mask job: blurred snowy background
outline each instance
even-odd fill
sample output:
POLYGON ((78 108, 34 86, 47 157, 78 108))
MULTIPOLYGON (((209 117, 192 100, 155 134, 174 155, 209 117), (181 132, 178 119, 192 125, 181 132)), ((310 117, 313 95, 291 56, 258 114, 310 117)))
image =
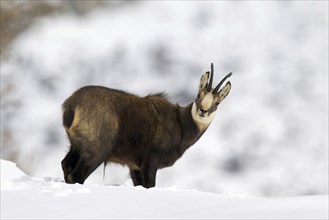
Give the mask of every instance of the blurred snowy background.
MULTIPOLYGON (((124 90, 142 95, 154 92, 165 91, 169 93, 173 102, 186 105, 196 97, 200 75, 209 69, 211 61, 215 66, 215 82, 219 81, 228 72, 235 72, 231 79, 233 88, 230 94, 220 107, 214 121, 200 141, 190 148, 174 166, 158 172, 157 186, 164 187, 175 185, 180 188, 196 189, 206 191, 245 194, 249 196, 286 196, 328 193, 328 1, 237 1, 190 1, 126 1, 1 1, 1 158, 13 161, 27 174, 40 177, 49 176, 63 178, 60 162, 67 152, 69 145, 61 124, 61 103, 79 87, 89 84, 101 85, 124 90)), ((90 176, 86 183, 131 185, 127 169, 117 165, 106 166, 106 175, 103 179, 103 165, 90 176)))

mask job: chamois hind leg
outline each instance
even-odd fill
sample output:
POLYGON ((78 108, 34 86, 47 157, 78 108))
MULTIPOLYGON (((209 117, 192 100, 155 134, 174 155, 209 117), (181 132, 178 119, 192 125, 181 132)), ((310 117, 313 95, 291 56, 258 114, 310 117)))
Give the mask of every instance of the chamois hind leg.
POLYGON ((62 170, 63 168, 65 182, 68 182, 68 175, 70 175, 72 171, 75 167, 78 161, 79 157, 79 153, 77 151, 73 150, 75 148, 71 146, 70 150, 65 157, 61 162, 62 170))
POLYGON ((88 148, 84 146, 84 150, 80 152, 78 161, 76 165, 72 171, 67 177, 67 182, 70 183, 78 183, 83 184, 84 182, 93 171, 105 161, 105 155, 98 152, 96 152, 85 150, 88 148))

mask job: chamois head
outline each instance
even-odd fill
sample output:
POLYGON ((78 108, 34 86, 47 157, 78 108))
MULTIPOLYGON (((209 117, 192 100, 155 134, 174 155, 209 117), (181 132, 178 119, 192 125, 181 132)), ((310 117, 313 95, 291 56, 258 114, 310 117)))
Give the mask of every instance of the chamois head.
POLYGON ((192 106, 192 116, 199 129, 203 130, 208 127, 212 120, 214 119, 216 112, 218 106, 221 102, 227 96, 230 91, 231 87, 231 83, 227 82, 225 86, 220 89, 225 80, 232 75, 232 72, 226 75, 219 83, 214 89, 212 88, 213 76, 213 63, 211 63, 211 70, 209 74, 209 71, 203 74, 200 81, 198 94, 192 106), (210 79, 209 77, 210 74, 210 79))

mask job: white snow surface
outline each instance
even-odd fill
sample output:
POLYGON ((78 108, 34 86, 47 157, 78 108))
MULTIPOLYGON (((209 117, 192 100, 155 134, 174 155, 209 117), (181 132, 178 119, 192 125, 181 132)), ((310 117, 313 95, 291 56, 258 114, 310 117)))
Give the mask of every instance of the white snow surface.
MULTIPOLYGON (((215 79, 216 84, 227 72, 233 72, 231 79, 232 91, 219 107, 216 117, 207 131, 171 168, 159 170, 157 174, 157 186, 167 188, 174 184, 181 188, 218 193, 232 191, 251 196, 288 197, 328 193, 328 1, 134 1, 134 4, 126 4, 116 7, 103 7, 81 17, 71 13, 63 13, 37 19, 34 25, 19 36, 10 47, 8 59, 1 61, 1 158, 15 162, 29 176, 39 177, 48 176, 63 178, 61 162, 70 147, 62 125, 61 103, 77 89, 86 85, 99 85, 127 91, 142 96, 163 91, 168 92, 172 102, 186 105, 195 99, 201 74, 210 69, 210 62, 214 63, 215 79)), ((114 185, 132 185, 127 167, 107 165, 104 179, 102 165, 86 180, 86 184, 114 185)), ((107 187, 103 190, 118 190, 107 187)))
POLYGON ((193 190, 180 190, 176 188, 159 188, 145 189, 141 187, 67 184, 60 179, 51 177, 35 178, 26 175, 12 162, 1 160, 1 219, 84 219, 118 219, 122 218, 155 219, 181 218, 196 219, 209 219, 214 218, 251 219, 328 219, 328 195, 304 196, 280 198, 253 198, 225 193, 220 194, 210 193, 193 190))

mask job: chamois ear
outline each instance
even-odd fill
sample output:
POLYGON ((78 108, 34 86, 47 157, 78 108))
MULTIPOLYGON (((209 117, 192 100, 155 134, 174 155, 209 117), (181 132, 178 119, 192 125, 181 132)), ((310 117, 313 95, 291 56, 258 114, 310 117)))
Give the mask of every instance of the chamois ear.
POLYGON ((205 72, 202 76, 200 80, 199 89, 200 92, 201 90, 206 88, 208 84, 209 74, 209 72, 205 72))
POLYGON ((220 102, 225 99, 225 98, 229 93, 231 89, 231 83, 229 82, 227 82, 225 86, 220 90, 218 94, 219 99, 219 103, 220 102))

